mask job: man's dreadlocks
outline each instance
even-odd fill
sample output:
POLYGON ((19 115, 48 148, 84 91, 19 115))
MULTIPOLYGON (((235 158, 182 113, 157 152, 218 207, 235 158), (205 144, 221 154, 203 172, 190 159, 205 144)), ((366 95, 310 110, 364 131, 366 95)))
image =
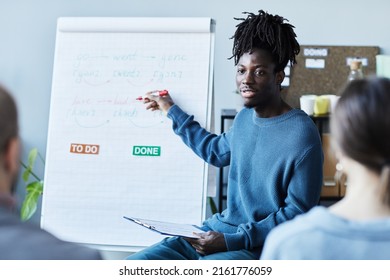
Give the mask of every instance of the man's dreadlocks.
POLYGON ((268 50, 271 54, 276 65, 275 72, 282 71, 290 60, 290 66, 296 64, 296 56, 300 51, 300 46, 296 39, 296 35, 293 30, 294 26, 283 21, 288 21, 288 20, 277 15, 272 15, 267 13, 262 10, 259 10, 259 14, 244 12, 243 14, 248 14, 247 18, 234 18, 237 20, 241 20, 242 22, 238 24, 235 34, 230 39, 234 39, 233 48, 233 54, 230 58, 234 57, 235 65, 237 65, 239 59, 243 54, 251 51, 255 48, 264 49, 268 50))

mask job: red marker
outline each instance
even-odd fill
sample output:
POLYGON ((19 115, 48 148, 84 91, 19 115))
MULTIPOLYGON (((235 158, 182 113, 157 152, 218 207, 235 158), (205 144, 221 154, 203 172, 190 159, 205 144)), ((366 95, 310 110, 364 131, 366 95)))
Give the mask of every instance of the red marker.
MULTIPOLYGON (((160 96, 160 97, 168 95, 168 90, 163 90, 156 92, 152 93, 152 96, 160 96)), ((140 97, 136 98, 136 100, 143 100, 144 98, 148 98, 146 97, 138 96, 140 97)))

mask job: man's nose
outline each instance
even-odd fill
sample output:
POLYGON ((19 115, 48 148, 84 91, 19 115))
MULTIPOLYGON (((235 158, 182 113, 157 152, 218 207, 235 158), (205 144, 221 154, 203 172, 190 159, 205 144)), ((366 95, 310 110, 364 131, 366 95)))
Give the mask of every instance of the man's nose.
POLYGON ((248 71, 247 74, 246 72, 242 81, 242 83, 247 84, 253 83, 253 73, 252 73, 248 71))

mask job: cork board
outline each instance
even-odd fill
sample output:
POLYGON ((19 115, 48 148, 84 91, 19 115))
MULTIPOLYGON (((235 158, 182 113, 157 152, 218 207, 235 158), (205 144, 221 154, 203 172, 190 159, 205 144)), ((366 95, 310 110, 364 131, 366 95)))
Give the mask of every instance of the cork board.
POLYGON ((299 99, 302 94, 313 94, 317 95, 328 94, 337 94, 341 87, 346 83, 349 72, 349 64, 352 59, 361 59, 363 63, 363 71, 366 76, 371 75, 376 73, 376 55, 379 54, 379 46, 332 46, 310 45, 301 45, 301 51, 297 58, 297 63, 290 71, 286 71, 286 75, 289 79, 289 83, 283 87, 282 94, 285 101, 291 106, 295 108, 300 108, 299 99))

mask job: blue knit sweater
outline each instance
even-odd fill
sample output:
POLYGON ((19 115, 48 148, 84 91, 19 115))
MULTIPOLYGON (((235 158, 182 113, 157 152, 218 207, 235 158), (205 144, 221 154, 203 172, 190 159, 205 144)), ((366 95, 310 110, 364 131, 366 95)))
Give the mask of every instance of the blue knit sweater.
POLYGON ((238 113, 231 128, 228 132, 217 135, 210 133, 204 129, 189 115, 182 111, 178 106, 174 105, 169 109, 168 116, 173 122, 173 129, 196 154, 207 162, 218 167, 230 165, 228 178, 227 207, 223 212, 214 215, 205 221, 205 228, 224 233, 226 244, 229 251, 245 249, 260 253, 266 237, 270 230, 279 224, 307 211, 318 203, 322 184, 322 171, 323 157, 321 143, 318 130, 312 120, 302 110, 294 109, 282 115, 269 118, 259 118, 253 109, 244 109, 238 113))
POLYGON ((317 206, 307 213, 296 218, 284 224, 272 231, 268 237, 263 250, 261 258, 266 259, 295 260, 373 260, 375 259, 390 260, 390 218, 380 218, 369 220, 349 220, 332 213, 326 208, 322 206, 317 206))

